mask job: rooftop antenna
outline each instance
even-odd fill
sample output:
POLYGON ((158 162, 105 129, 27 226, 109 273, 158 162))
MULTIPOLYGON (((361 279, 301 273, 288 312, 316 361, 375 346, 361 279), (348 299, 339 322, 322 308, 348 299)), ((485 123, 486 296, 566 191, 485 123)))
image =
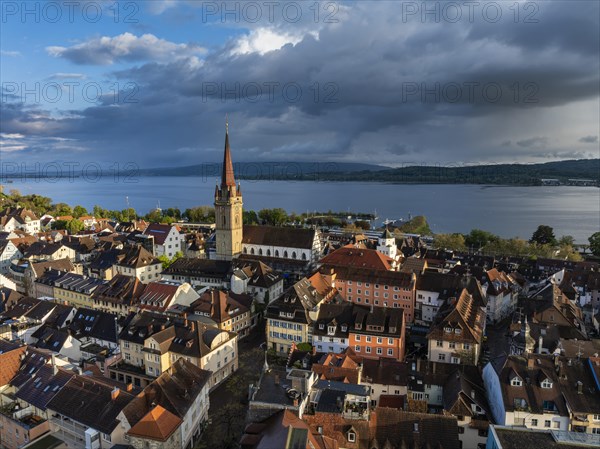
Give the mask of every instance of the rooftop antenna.
POLYGON ((580 359, 583 353, 582 354, 581 347, 581 341, 580 343, 579 341, 578 346, 577 358, 580 359))
POLYGON ((129 199, 127 195, 126 198, 126 203, 127 207, 126 211, 127 217, 127 221, 129 221, 129 207, 130 209, 129 199))
POLYGON ((228 113, 226 113, 225 122, 226 129, 226 133, 228 133, 228 113))

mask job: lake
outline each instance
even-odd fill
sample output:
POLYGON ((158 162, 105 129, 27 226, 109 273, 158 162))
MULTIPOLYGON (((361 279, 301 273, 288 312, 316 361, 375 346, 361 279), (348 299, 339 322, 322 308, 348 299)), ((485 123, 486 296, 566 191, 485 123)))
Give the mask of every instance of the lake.
MULTIPOLYGON (((281 207, 289 212, 326 211, 347 211, 376 213, 380 220, 406 218, 409 214, 426 216, 434 232, 467 232, 474 228, 484 229, 504 237, 520 237, 528 239, 540 223, 552 226, 557 236, 573 235, 578 243, 586 243, 589 236, 600 229, 600 189, 594 187, 552 186, 523 187, 519 186, 445 185, 416 185, 355 182, 263 181, 241 180, 245 209, 256 209, 281 207)), ((64 202, 73 206, 79 204, 90 210, 96 204, 108 209, 125 209, 127 196, 131 207, 144 214, 159 204, 162 208, 177 207, 183 209, 195 206, 212 204, 216 180, 197 177, 140 177, 118 180, 111 177, 103 177, 94 182, 82 178, 68 179, 15 179, 13 183, 5 185, 5 190, 18 189, 24 194, 35 193, 51 197, 56 202, 64 202)))

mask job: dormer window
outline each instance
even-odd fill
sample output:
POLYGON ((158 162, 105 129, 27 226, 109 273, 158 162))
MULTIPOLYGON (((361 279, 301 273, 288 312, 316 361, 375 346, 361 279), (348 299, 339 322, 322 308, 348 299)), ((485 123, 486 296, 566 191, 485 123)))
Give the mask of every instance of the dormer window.
POLYGON ((462 329, 458 328, 457 328, 454 330, 455 334, 460 335, 462 333, 462 329))
POLYGON ((543 388, 548 389, 552 388, 553 384, 551 380, 547 378, 546 379, 545 378, 541 384, 542 389, 543 388))
POLYGON ((444 330, 445 333, 452 333, 452 328, 450 327, 445 327, 444 330))
POLYGON ((362 328, 362 324, 360 323, 356 323, 355 326, 356 330, 361 330, 362 328))
POLYGON ((322 329, 320 330, 324 329, 324 324, 322 323, 319 324, 319 329, 322 329))
POLYGON ((356 443, 356 435, 353 431, 349 431, 347 435, 348 442, 354 443, 355 441, 356 443))
POLYGON ((518 377, 514 377, 511 381, 511 386, 521 387, 522 385, 522 380, 518 377))
POLYGON ((347 330, 347 325, 343 324, 342 326, 341 324, 341 330, 342 332, 346 332, 347 330))
POLYGON ((333 335, 335 333, 336 327, 337 326, 331 325, 329 326, 328 327, 328 334, 333 335))

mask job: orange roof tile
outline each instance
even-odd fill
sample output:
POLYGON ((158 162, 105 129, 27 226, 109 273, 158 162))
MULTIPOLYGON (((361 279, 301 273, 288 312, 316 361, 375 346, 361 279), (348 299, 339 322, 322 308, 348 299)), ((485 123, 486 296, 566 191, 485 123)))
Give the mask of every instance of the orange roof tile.
POLYGON ((0 354, 0 387, 8 384, 18 372, 20 367, 20 357, 24 352, 27 346, 24 346, 8 351, 4 353, 0 354))
POLYGON ((157 404, 153 409, 148 412, 143 418, 128 431, 129 435, 152 439, 162 441, 166 441, 177 429, 183 421, 178 417, 161 406, 157 404))

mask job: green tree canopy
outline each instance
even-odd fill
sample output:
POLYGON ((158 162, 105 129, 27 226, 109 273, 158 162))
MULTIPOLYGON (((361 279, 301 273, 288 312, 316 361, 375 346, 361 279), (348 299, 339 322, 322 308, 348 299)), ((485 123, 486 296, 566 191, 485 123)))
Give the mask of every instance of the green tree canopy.
POLYGON ((435 248, 440 249, 444 249, 460 251, 467 249, 466 248, 464 235, 457 233, 452 234, 437 234, 434 236, 434 240, 433 244, 435 248))
POLYGON ((600 257, 600 232, 595 232, 597 233, 592 234, 588 239, 590 246, 590 248, 592 252, 595 256, 600 257))
POLYGON ((76 234, 84 229, 84 223, 79 220, 75 218, 73 218, 66 224, 66 228, 65 228, 71 235, 76 234))
POLYGON ((557 242, 554 233, 553 228, 549 226, 545 225, 540 225, 537 229, 533 234, 530 240, 530 243, 535 243, 543 245, 556 245, 557 242))
POLYGON ((75 218, 79 218, 83 216, 88 214, 87 209, 80 205, 78 205, 73 208, 73 215, 75 218))

